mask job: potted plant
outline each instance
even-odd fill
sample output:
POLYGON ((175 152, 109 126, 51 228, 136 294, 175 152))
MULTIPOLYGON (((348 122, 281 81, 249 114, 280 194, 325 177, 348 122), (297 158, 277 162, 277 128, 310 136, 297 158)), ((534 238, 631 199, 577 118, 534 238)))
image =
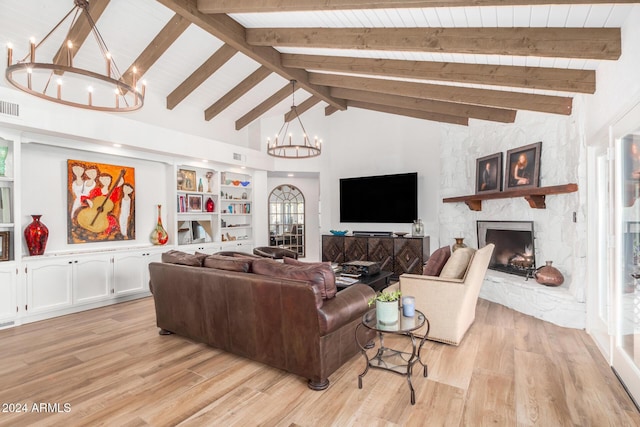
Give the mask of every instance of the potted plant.
POLYGON ((380 292, 373 298, 368 301, 369 306, 376 304, 376 317, 378 322, 385 324, 392 324, 398 322, 399 312, 399 301, 401 294, 400 290, 392 291, 383 291, 380 292))

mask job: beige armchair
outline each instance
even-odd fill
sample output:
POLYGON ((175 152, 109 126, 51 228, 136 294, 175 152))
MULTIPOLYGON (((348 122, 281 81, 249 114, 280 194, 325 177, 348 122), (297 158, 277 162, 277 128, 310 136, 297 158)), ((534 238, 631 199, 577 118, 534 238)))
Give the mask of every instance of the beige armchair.
MULTIPOLYGON (((432 340, 450 344, 458 345, 475 319, 476 306, 478 295, 486 273, 494 247, 493 243, 488 245, 476 251, 471 260, 464 277, 460 279, 446 279, 438 277, 409 274, 401 274, 399 284, 392 285, 391 289, 399 287, 403 296, 414 296, 416 309, 422 311, 429 321, 430 327, 427 338, 432 340)), ((422 336, 426 330, 426 326, 416 332, 422 336)))

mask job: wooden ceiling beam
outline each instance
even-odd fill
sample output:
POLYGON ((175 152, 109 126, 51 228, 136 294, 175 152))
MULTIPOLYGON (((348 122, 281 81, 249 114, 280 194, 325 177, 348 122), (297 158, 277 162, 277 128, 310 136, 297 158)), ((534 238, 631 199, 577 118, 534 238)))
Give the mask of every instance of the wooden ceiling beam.
POLYGON ((281 65, 280 53, 272 47, 258 47, 249 45, 246 41, 245 35, 246 29, 230 17, 224 14, 205 14, 197 10, 197 0, 156 0, 160 3, 184 17, 207 32, 236 49, 240 52, 288 80, 296 80, 299 85, 308 92, 341 110, 346 109, 346 101, 332 98, 329 94, 329 89, 310 84, 308 80, 308 74, 305 70, 286 68, 281 65))
MULTIPOLYGON (((296 0, 273 0, 269 1, 261 0, 198 0, 198 10, 203 13, 254 13, 277 12, 308 11, 376 9, 385 8, 391 9, 398 8, 418 8, 480 6, 507 6, 530 5, 567 4, 585 4, 585 0, 308 0, 304 1, 296 0)), ((613 3, 634 3, 638 0, 589 0, 588 4, 613 3)))
POLYGON ((504 91, 471 88, 400 81, 346 76, 342 75, 310 73, 310 81, 314 84, 352 89, 418 98, 453 102, 509 109, 535 111, 558 114, 570 115, 572 110, 572 98, 504 91))
POLYGON ((504 123, 514 123, 516 115, 516 110, 502 109, 442 101, 427 100, 423 99, 364 91, 351 89, 339 88, 332 88, 330 93, 334 96, 345 99, 348 101, 357 101, 371 103, 388 106, 421 111, 444 114, 451 116, 455 116, 472 118, 504 123))
POLYGON ((621 34, 619 28, 501 28, 260 28, 246 29, 246 39, 249 44, 256 46, 381 50, 479 54, 496 55, 551 57, 610 60, 617 60, 621 53, 621 34))
POLYGON ((262 81, 272 73, 270 69, 264 66, 261 66, 236 86, 224 95, 217 101, 205 110, 205 120, 208 121, 217 115, 262 81))
POLYGON ((137 79, 140 79, 190 25, 189 21, 176 13, 172 18, 162 29, 138 57, 122 76, 122 80, 127 84, 131 85, 133 81, 133 69, 136 68, 137 79))
POLYGON ((449 116, 445 114, 434 113, 422 111, 386 106, 377 104, 358 101, 348 101, 348 106, 351 107, 364 109, 386 113, 421 119, 452 124, 468 126, 468 118, 453 116, 449 116))
POLYGON ((325 116, 329 116, 338 111, 334 106, 330 105, 329 105, 325 107, 325 116))
POLYGON ((282 66, 294 68, 373 75, 381 75, 404 78, 457 82, 475 84, 494 85, 591 94, 595 93, 596 81, 596 72, 592 70, 560 69, 536 67, 492 65, 456 63, 398 60, 329 56, 288 54, 282 54, 282 66))
POLYGON ((237 53, 237 50, 226 44, 224 44, 213 54, 185 80, 174 90, 168 95, 166 101, 167 109, 171 110, 181 102, 237 53))
MULTIPOLYGON (((69 51, 66 42, 68 40, 72 41, 73 45, 72 53, 74 57, 87 38, 91 31, 91 26, 83 13, 69 31, 67 37, 60 48, 55 55, 52 62, 58 65, 66 65, 70 62, 68 57, 69 51)), ((89 14, 95 23, 97 22, 111 0, 95 0, 90 2, 88 10, 89 14)), ((56 74, 62 74, 62 72, 56 72, 56 74)))
MULTIPOLYGON (((240 130, 261 116, 293 93, 291 84, 287 84, 282 88, 261 103, 235 122, 235 126, 236 130, 240 130)), ((301 87, 297 86, 293 90, 297 90, 301 87)))
MULTIPOLYGON (((315 96, 311 96, 297 106, 296 105, 296 110, 299 116, 300 115, 307 111, 314 106, 318 104, 321 100, 315 96)), ((289 122, 295 119, 296 116, 292 109, 284 115, 284 121, 289 122)))

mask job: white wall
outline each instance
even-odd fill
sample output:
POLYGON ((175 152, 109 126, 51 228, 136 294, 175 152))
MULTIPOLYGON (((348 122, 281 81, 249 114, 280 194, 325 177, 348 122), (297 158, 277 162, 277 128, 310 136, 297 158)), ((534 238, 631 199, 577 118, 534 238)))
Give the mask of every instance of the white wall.
MULTIPOLYGON (((167 209, 173 209, 173 199, 169 204, 169 190, 166 185, 167 165, 159 162, 124 157, 32 143, 25 143, 22 147, 21 201, 23 214, 20 220, 24 226, 32 221, 30 214, 42 214, 41 220, 48 228, 50 232, 46 250, 47 254, 73 251, 102 250, 100 249, 149 245, 149 236, 157 221, 157 204, 163 205, 163 223, 167 228, 167 209), (135 241, 128 240, 112 242, 101 242, 81 244, 67 244, 67 163, 69 159, 110 164, 135 168, 135 222, 136 236, 135 241)), ((23 254, 29 254, 23 240, 23 254)))
MULTIPOLYGON (((418 172, 418 215, 425 225, 425 235, 434 236, 438 235, 438 208, 440 204, 439 176, 440 172, 439 154, 441 143, 441 129, 438 123, 357 109, 349 109, 348 111, 335 113, 332 120, 321 171, 321 190, 322 218, 320 228, 325 233, 332 229, 411 232, 411 224, 375 224, 339 223, 339 178, 414 172, 418 172)), ((385 209, 385 194, 379 194, 380 209, 385 209)))
POLYGON ((606 127, 616 121, 640 101, 640 79, 638 75, 640 68, 640 5, 635 5, 621 30, 622 54, 618 60, 609 62, 604 61, 599 65, 596 75, 596 91, 594 95, 585 96, 586 116, 585 125, 588 144, 607 144, 607 134, 606 127))

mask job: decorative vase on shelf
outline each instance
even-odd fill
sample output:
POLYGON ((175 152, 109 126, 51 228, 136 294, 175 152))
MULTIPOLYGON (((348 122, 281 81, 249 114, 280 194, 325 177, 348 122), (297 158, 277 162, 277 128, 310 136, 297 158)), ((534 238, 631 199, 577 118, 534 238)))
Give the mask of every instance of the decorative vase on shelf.
POLYGON ((206 173, 207 183, 208 184, 207 191, 208 193, 212 193, 212 182, 213 172, 210 171, 206 173))
POLYGON ((202 178, 200 178, 199 181, 197 189, 198 192, 203 192, 203 187, 202 178))
POLYGON ((464 238, 460 237, 455 237, 457 238, 454 238, 456 243, 452 246, 452 252, 458 249, 462 248, 466 248, 467 246, 464 242, 464 238))
POLYGON ((157 221, 156 225, 150 236, 150 241, 155 245, 165 245, 168 241, 168 234, 162 224, 161 215, 161 207, 160 203, 157 207, 158 212, 157 221))
POLYGON ((213 202, 212 198, 208 198, 205 205, 206 211, 207 212, 214 212, 215 206, 214 202, 213 202))
POLYGON ((561 272, 556 268, 552 266, 552 261, 546 261, 546 265, 538 269, 534 275, 537 282, 544 285, 549 286, 560 286, 564 282, 564 278, 561 272))
POLYGON ((412 236, 415 237, 423 237, 424 235, 424 226, 420 218, 416 220, 414 220, 412 227, 412 236))
POLYGON ((24 229, 24 234, 27 247, 31 256, 40 255, 44 254, 49 234, 48 228, 40 221, 41 215, 32 215, 33 221, 24 229))

